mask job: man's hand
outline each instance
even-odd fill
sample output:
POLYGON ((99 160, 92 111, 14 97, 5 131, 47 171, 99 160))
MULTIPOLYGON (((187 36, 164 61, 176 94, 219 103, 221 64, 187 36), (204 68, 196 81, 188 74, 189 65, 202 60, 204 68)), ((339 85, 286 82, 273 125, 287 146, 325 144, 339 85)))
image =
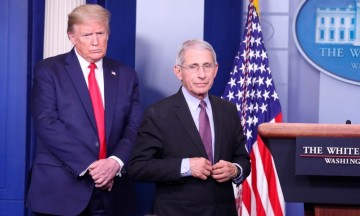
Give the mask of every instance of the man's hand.
POLYGON ((238 174, 238 168, 232 163, 227 161, 221 160, 219 162, 213 165, 212 172, 212 178, 221 183, 235 178, 238 174))
POLYGON ((113 179, 116 175, 120 169, 120 164, 119 166, 118 162, 113 159, 109 158, 105 159, 103 159, 96 161, 90 165, 89 170, 88 168, 89 173, 94 181, 95 185, 95 187, 108 190, 110 191, 112 188, 114 181, 113 179))
POLYGON ((100 189, 107 190, 110 192, 112 189, 114 183, 114 179, 112 179, 112 181, 111 179, 109 183, 108 183, 103 187, 100 189))
POLYGON ((195 158, 190 158, 189 163, 190 161, 190 168, 192 176, 198 178, 205 180, 207 179, 207 177, 211 175, 212 167, 212 165, 210 161, 202 157, 201 158, 197 157, 195 158))

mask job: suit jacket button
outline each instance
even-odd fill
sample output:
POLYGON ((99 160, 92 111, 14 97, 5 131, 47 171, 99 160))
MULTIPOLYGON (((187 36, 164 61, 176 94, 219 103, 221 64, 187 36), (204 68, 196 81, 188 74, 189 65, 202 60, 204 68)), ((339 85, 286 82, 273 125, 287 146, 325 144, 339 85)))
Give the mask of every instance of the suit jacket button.
POLYGON ((99 146, 99 142, 95 142, 95 146, 98 147, 99 146))

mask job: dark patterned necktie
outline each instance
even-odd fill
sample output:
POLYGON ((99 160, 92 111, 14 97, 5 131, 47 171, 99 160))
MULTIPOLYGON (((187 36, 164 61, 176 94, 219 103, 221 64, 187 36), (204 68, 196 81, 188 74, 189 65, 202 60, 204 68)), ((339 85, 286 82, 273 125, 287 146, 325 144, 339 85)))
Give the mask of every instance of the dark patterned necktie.
POLYGON ((212 145, 212 140, 210 124, 208 116, 206 112, 206 106, 207 106, 205 101, 201 101, 199 105, 201 109, 200 111, 199 118, 199 131, 201 138, 206 150, 208 157, 208 159, 212 162, 213 162, 212 145))
POLYGON ((105 134, 105 130, 104 107, 103 105, 102 98, 98 84, 95 77, 95 70, 96 66, 93 62, 88 67, 90 68, 90 72, 88 76, 88 83, 91 100, 95 116, 95 117, 98 133, 100 144, 99 159, 102 159, 106 158, 106 149, 105 134))

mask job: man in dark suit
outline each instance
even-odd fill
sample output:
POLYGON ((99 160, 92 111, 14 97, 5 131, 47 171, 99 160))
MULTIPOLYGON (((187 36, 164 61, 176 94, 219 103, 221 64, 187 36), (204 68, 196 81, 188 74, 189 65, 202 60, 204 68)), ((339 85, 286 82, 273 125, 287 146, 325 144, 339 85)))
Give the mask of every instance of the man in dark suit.
POLYGON ((245 147, 245 139, 235 105, 207 93, 212 85, 218 69, 215 52, 209 43, 201 40, 190 40, 184 42, 178 53, 174 70, 176 77, 182 82, 182 86, 176 94, 162 100, 149 107, 146 111, 139 131, 129 168, 130 177, 134 180, 156 182, 154 214, 161 216, 182 216, 186 215, 207 216, 237 216, 232 182, 239 184, 250 174, 250 159, 245 147), (202 107, 206 103, 206 107, 202 107))
POLYGON ((124 65, 105 57, 109 33, 109 11, 98 5, 81 5, 73 10, 69 15, 68 26, 68 35, 74 47, 70 52, 46 59, 36 65, 31 98, 31 108, 37 135, 37 146, 27 198, 27 204, 36 215, 104 215, 119 216, 124 215, 133 216, 135 211, 134 188, 125 171, 128 164, 142 114, 139 101, 138 79, 135 71, 124 65))

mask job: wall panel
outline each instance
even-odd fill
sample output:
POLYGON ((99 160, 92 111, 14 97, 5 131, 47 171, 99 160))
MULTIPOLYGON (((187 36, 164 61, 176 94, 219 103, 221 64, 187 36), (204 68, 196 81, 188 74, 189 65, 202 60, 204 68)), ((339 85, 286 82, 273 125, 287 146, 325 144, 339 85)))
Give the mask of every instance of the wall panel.
POLYGON ((0 24, 2 27, 2 35, 0 38, 0 65, 2 66, 0 72, 0 154, 0 209, 1 215, 23 215, 24 209, 25 174, 26 154, 25 156, 26 142, 27 102, 27 27, 28 4, 20 0, 2 0, 0 3, 0 24))

